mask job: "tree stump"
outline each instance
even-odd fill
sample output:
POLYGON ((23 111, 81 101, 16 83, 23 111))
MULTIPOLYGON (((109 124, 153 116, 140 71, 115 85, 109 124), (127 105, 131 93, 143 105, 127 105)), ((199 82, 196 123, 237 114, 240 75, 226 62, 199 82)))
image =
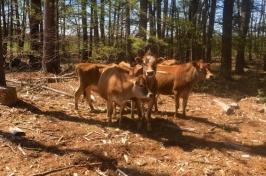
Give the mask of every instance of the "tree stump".
POLYGON ((5 105, 12 105, 17 102, 17 97, 16 88, 14 87, 0 87, 0 104, 5 105))

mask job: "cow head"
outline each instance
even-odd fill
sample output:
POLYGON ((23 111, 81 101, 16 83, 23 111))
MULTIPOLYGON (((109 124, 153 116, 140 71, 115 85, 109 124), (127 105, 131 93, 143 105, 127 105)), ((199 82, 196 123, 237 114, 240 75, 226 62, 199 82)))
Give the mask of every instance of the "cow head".
POLYGON ((204 81, 204 80, 212 78, 214 76, 212 72, 211 74, 210 68, 210 64, 203 61, 204 60, 198 60, 200 61, 193 62, 193 66, 197 69, 199 76, 199 81, 204 81))
POLYGON ((134 96, 137 98, 143 99, 150 98, 153 96, 152 92, 148 89, 146 80, 143 75, 139 75, 141 76, 136 77, 132 80, 133 84, 133 87, 132 88, 134 96))
POLYGON ((156 72, 157 63, 159 62, 159 58, 158 60, 154 55, 152 55, 150 50, 147 52, 146 52, 144 56, 142 57, 144 58, 136 57, 135 60, 138 64, 142 65, 143 69, 143 74, 148 77, 154 77, 156 72))

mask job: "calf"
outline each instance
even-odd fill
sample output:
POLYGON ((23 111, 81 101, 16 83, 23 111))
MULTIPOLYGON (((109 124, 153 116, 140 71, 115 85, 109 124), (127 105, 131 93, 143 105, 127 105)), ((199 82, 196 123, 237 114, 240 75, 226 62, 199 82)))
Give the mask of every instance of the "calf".
POLYGON ((79 79, 79 86, 75 93, 74 98, 75 96, 75 109, 78 110, 78 103, 79 97, 83 94, 88 103, 90 107, 91 111, 93 111, 95 110, 91 99, 91 91, 96 91, 97 93, 97 87, 99 79, 104 68, 108 66, 108 65, 101 64, 85 63, 81 63, 76 65, 76 69, 75 69, 79 79))
MULTIPOLYGON (((128 71, 121 67, 114 65, 116 66, 109 67, 104 70, 100 77, 98 84, 98 92, 102 98, 106 99, 107 103, 107 114, 109 125, 111 122, 113 111, 113 105, 114 103, 118 105, 120 105, 120 113, 119 126, 121 125, 122 115, 124 107, 127 101, 133 98, 142 99, 147 98, 151 98, 152 94, 147 88, 147 84, 145 79, 142 75, 135 77, 129 74, 128 71)), ((141 113, 138 114, 141 116, 141 113)))
MULTIPOLYGON (((195 84, 206 79, 208 79, 213 76, 209 69, 209 64, 205 63, 204 62, 200 60, 200 61, 189 63, 171 66, 162 65, 158 65, 157 68, 158 72, 156 74, 156 78, 158 85, 158 94, 160 94, 169 95, 174 94, 175 98, 175 115, 177 118, 177 114, 179 106, 179 99, 182 98, 183 100, 183 113, 184 117, 186 114, 185 110, 187 105, 189 95, 192 89, 195 84)), ((157 102, 155 102, 155 110, 157 110, 157 102)))

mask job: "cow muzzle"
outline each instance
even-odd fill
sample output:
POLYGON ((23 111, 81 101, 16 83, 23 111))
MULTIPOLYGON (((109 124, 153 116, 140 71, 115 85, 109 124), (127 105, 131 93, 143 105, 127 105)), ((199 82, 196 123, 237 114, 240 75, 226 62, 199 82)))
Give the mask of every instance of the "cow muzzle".
POLYGON ((146 72, 146 76, 151 77, 155 75, 155 74, 154 70, 147 70, 146 72))

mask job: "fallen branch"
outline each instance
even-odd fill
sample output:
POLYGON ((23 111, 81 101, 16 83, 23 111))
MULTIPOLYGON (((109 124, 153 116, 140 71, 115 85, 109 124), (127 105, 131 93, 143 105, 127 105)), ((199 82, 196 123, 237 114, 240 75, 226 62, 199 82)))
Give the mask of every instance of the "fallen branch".
POLYGON ((103 176, 108 176, 106 174, 98 169, 94 170, 96 171, 98 175, 103 176))
POLYGON ((116 171, 118 174, 118 176, 129 176, 127 174, 120 169, 117 169, 116 171))
POLYGON ((79 165, 71 165, 67 166, 54 169, 50 170, 51 171, 47 171, 40 173, 34 174, 31 176, 42 176, 47 175, 52 173, 61 171, 67 169, 69 169, 75 167, 80 167, 93 166, 102 164, 98 162, 98 163, 83 164, 79 165))
POLYGON ((212 100, 218 105, 220 106, 220 107, 223 111, 225 113, 228 115, 235 113, 234 112, 234 108, 233 107, 228 105, 221 101, 217 99, 212 100))
POLYGON ((22 148, 20 144, 19 143, 18 148, 25 157, 27 155, 23 149, 22 148))
POLYGON ((74 96, 73 95, 59 90, 55 89, 45 86, 41 86, 42 88, 55 92, 63 95, 68 96, 73 98, 74 96))

